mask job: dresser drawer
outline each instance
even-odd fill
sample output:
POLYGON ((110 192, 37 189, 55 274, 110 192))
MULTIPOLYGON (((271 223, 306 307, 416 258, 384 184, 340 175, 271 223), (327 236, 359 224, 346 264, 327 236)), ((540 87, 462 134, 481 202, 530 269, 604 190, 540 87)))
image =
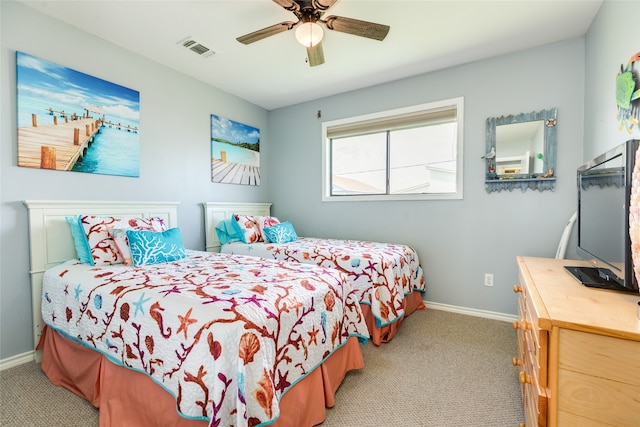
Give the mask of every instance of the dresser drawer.
POLYGON ((560 369, 558 376, 559 380, 558 387, 561 392, 558 398, 558 417, 576 415, 582 417, 586 420, 582 425, 612 425, 618 427, 637 427, 640 423, 640 403, 637 398, 640 394, 640 387, 627 385, 614 381, 566 370, 560 369))
POLYGON ((518 293, 518 319, 514 324, 518 337, 519 373, 519 380, 522 390, 522 398, 525 417, 527 427, 546 427, 548 420, 548 411, 549 397, 547 391, 547 362, 548 332, 539 328, 537 312, 522 276, 520 276, 521 284, 514 287, 514 292, 518 293))
POLYGON ((523 369, 518 377, 523 388, 523 401, 526 424, 527 427, 545 427, 547 424, 548 398, 546 388, 540 386, 535 366, 537 364, 530 353, 525 358, 523 369))
MULTIPOLYGON (((520 327, 520 321, 514 321, 513 326, 517 335, 517 355, 513 359, 512 365, 518 367, 518 373, 524 370, 525 359, 528 352, 525 340, 525 333, 520 327)), ((521 319, 525 317, 524 310, 524 299, 521 294, 518 298, 518 319, 521 319)), ((523 383, 521 381, 521 394, 524 406, 525 391, 523 383)), ((518 293, 517 287, 513 289, 518 293)))
POLYGON ((523 357, 529 353, 533 361, 533 368, 541 386, 546 388, 547 384, 547 370, 548 332, 539 328, 537 313, 525 286, 517 286, 513 289, 519 294, 518 301, 518 321, 514 323, 514 327, 519 329, 518 334, 519 356, 523 357))
MULTIPOLYGON (((513 326, 517 333, 518 355, 521 363, 526 353, 525 336, 524 338, 525 331, 521 327, 521 320, 526 318, 525 305, 524 295, 521 292, 518 297, 518 311, 517 320, 513 322, 513 326)), ((515 290, 520 287, 515 286, 514 290, 516 292, 520 292, 515 290)))
POLYGON ((598 377, 609 379, 623 383, 640 387, 640 342, 578 331, 564 329, 560 329, 560 340, 562 344, 559 356, 559 368, 578 372, 598 377))
POLYGON ((525 335, 526 341, 530 343, 529 350, 532 354, 534 358, 536 368, 536 372, 539 382, 542 387, 548 387, 547 361, 548 353, 548 332, 544 330, 540 329, 538 315, 529 293, 525 291, 525 307, 526 317, 523 323, 523 327, 525 330, 525 335))
POLYGON ((538 384, 527 384, 524 389, 523 404, 525 419, 525 423, 526 427, 546 427, 548 418, 547 412, 548 410, 548 399, 546 393, 546 389, 540 388, 538 384))
POLYGON ((558 386, 562 392, 558 397, 558 417, 566 420, 579 417, 583 426, 607 425, 637 427, 640 423, 640 361, 640 342, 561 328, 560 335, 558 386))

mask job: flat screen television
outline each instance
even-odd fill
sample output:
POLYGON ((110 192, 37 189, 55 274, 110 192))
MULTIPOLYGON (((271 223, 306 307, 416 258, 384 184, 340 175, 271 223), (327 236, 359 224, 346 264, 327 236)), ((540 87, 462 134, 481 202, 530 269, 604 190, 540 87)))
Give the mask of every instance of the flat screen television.
MULTIPOLYGON (((636 155, 640 141, 631 140, 610 150, 579 167, 577 171, 578 202, 577 229, 577 254, 588 262, 589 266, 569 266, 565 268, 585 286, 619 291, 639 293, 639 289, 634 266, 633 247, 640 248, 640 242, 634 240, 640 239, 640 224, 637 219, 640 200, 636 200, 639 189, 633 187, 636 163, 636 155)), ((635 181, 640 180, 637 176, 635 181)))

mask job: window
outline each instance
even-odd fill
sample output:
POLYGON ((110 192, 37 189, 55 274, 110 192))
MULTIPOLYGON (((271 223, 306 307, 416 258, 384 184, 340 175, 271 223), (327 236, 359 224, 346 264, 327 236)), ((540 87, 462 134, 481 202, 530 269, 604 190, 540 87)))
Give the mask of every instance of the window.
POLYGON ((354 200, 412 200, 435 199, 462 199, 462 133, 463 97, 443 101, 323 123, 323 201, 354 200))

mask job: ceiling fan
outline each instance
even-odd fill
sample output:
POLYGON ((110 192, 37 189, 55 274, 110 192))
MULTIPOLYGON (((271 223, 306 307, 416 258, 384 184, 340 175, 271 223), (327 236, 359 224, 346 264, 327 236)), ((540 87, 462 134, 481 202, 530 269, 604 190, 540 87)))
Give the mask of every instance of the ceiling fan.
POLYGON ((307 48, 307 59, 310 66, 316 66, 324 63, 324 55, 321 42, 323 35, 321 24, 327 29, 382 41, 387 36, 390 26, 350 18, 332 15, 323 20, 322 15, 335 4, 337 0, 273 0, 278 5, 291 12, 299 19, 295 21, 285 21, 256 31, 237 38, 238 41, 244 44, 250 44, 268 37, 297 27, 296 32, 296 39, 307 48))

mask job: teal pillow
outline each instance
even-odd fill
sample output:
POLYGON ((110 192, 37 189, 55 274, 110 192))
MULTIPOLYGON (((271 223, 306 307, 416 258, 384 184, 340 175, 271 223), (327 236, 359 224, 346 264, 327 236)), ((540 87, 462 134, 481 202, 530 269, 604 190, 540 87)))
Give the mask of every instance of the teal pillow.
POLYGON ((76 252, 81 262, 87 264, 94 265, 94 262, 91 253, 88 241, 81 223, 80 220, 80 216, 66 216, 65 218, 71 229, 71 232, 76 252))
POLYGON ((158 232, 142 230, 128 230, 126 231, 132 258, 133 266, 140 266, 174 261, 186 258, 187 256, 179 228, 172 228, 162 232, 158 232))
POLYGON ((287 243, 295 241, 299 238, 298 237, 293 226, 290 222, 286 221, 278 224, 271 227, 268 227, 263 230, 269 241, 273 243, 287 243))
POLYGON ((235 225, 235 219, 229 218, 222 221, 215 227, 216 233, 221 244, 223 245, 230 242, 238 241, 242 241, 241 237, 235 225))

